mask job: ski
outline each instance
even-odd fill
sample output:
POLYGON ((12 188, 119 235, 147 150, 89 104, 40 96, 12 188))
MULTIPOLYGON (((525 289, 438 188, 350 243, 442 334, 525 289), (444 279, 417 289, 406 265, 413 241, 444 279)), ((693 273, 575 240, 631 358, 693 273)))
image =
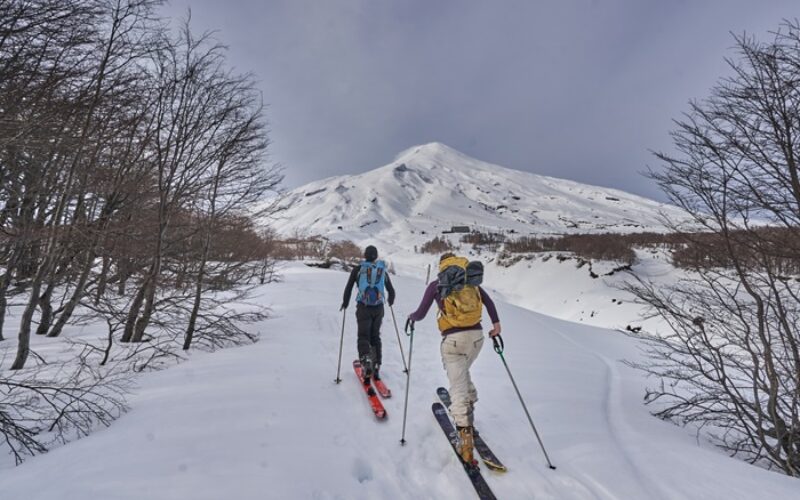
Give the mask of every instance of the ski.
POLYGON ((390 398, 392 394, 389 388, 385 384, 382 379, 373 378, 372 382, 375 388, 382 398, 390 398))
POLYGON ((371 384, 365 384, 362 373, 362 368, 359 360, 354 360, 353 363, 354 370, 359 380, 359 383, 366 393, 368 400, 373 412, 378 419, 384 419, 387 413, 371 384))
MULTIPOLYGON (((503 465, 501 461, 497 458, 478 432, 477 429, 473 428, 473 432, 475 448, 486 466, 493 471, 502 472, 507 472, 507 467, 503 465)), ((451 400, 448 390, 440 386, 437 390, 437 394, 442 402, 448 410, 451 404, 451 400)))
POLYGON ((456 430, 451 421, 447 410, 442 404, 437 402, 432 404, 432 410, 435 417, 450 443, 452 448, 477 492, 478 496, 481 500, 496 500, 496 496, 493 493, 483 477, 477 462, 469 463, 465 462, 461 457, 458 451, 457 444, 458 439, 456 430))

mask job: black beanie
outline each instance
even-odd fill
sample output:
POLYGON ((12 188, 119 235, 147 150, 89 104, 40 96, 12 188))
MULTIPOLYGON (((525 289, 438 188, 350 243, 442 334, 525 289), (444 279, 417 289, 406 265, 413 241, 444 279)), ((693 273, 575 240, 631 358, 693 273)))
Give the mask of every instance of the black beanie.
POLYGON ((366 260, 371 262, 376 260, 378 257, 378 252, 376 247, 374 246, 370 245, 365 248, 364 253, 364 257, 366 260))

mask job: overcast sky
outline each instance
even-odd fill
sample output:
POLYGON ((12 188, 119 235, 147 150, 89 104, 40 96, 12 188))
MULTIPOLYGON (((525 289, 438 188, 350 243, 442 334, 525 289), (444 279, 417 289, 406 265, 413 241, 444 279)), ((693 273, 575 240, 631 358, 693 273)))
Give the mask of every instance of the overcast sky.
POLYGON ((669 150, 671 121, 687 109, 687 100, 704 96, 726 69, 723 57, 732 55, 732 33, 749 32, 764 39, 786 18, 800 17, 798 0, 174 0, 163 9, 166 16, 181 18, 190 7, 196 31, 217 30, 217 38, 228 46, 230 63, 238 70, 254 72, 268 107, 272 160, 285 166, 287 189, 331 175, 362 172, 389 163, 400 150, 436 140, 477 158, 521 170, 616 188, 663 200, 653 183, 638 173, 658 165, 648 150, 669 150))

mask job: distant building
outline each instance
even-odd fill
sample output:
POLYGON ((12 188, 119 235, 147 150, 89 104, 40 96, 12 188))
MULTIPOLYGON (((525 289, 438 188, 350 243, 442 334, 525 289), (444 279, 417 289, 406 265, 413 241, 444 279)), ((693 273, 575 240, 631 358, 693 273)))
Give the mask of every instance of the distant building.
POLYGON ((470 227, 468 226, 452 226, 450 230, 448 231, 443 231, 443 233, 469 233, 470 231, 470 227))

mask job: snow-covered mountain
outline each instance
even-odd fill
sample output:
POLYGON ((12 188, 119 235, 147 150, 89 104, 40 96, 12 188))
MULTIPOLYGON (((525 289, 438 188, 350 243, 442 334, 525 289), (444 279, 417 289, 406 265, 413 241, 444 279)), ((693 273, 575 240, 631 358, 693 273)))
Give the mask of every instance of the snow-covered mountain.
MULTIPOLYGON (((486 249, 479 250, 461 242, 461 233, 447 234, 455 225, 485 232, 503 232, 509 237, 529 235, 539 236, 578 233, 665 231, 663 216, 680 221, 686 220, 687 214, 678 208, 621 191, 523 172, 476 160, 440 143, 431 143, 409 148, 387 165, 362 174, 339 176, 310 183, 286 194, 283 203, 287 209, 270 225, 284 236, 319 235, 335 240, 350 240, 362 247, 368 244, 376 245, 382 258, 392 262, 399 275, 424 277, 429 267, 435 271, 439 256, 417 252, 419 246, 437 236, 444 236, 460 253, 482 260, 486 266, 487 286, 510 303, 562 319, 610 328, 624 328, 630 324, 641 324, 642 309, 630 294, 618 288, 628 278, 623 274, 609 274, 619 263, 595 263, 595 270, 603 279, 595 279, 588 267, 576 266, 576 260, 551 259, 547 256, 527 258, 510 266, 500 263, 494 251, 486 249)), ((640 259, 633 271, 641 277, 668 283, 675 278, 675 270, 663 256, 639 251, 640 259)), ((645 326, 658 330, 658 321, 651 320, 645 326)))
POLYGON ((680 219, 686 215, 677 208, 614 189, 591 186, 571 181, 527 173, 476 160, 440 143, 430 143, 411 148, 399 154, 392 163, 362 174, 339 176, 313 182, 287 193, 283 205, 288 207, 274 226, 280 234, 291 235, 298 232, 359 241, 366 235, 394 241, 398 234, 435 234, 455 226, 466 226, 478 230, 512 232, 523 235, 606 232, 662 231, 661 214, 680 219))

